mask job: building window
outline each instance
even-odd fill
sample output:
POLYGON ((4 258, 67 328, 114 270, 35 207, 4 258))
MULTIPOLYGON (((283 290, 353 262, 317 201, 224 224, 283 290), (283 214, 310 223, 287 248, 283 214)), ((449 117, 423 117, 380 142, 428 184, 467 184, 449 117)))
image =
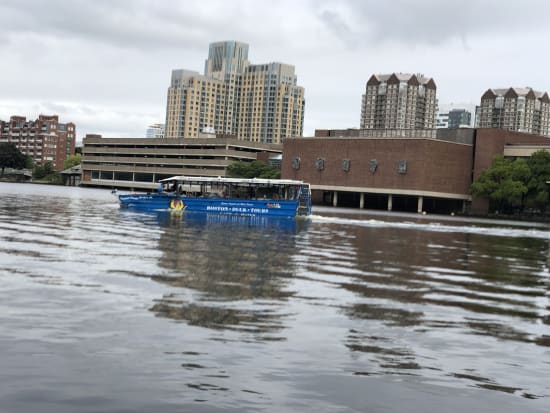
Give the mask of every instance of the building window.
POLYGON ((347 173, 348 172, 349 172, 351 165, 351 161, 348 159, 343 159, 342 162, 342 170, 347 173))
POLYGON ((325 168, 325 160, 322 158, 318 158, 316 161, 315 166, 316 164, 316 169, 319 171, 323 171, 325 168))
POLYGON ((371 159, 369 162, 369 170, 373 175, 376 172, 378 164, 378 161, 375 159, 371 159))
POLYGON ((402 174, 406 174, 407 172, 407 161, 405 160, 400 160, 398 163, 398 173, 402 174))

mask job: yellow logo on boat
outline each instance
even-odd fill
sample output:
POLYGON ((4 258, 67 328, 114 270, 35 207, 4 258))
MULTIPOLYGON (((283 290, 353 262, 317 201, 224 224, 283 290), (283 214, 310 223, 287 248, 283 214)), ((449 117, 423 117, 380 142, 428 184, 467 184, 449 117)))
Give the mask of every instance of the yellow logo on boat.
POLYGON ((184 207, 185 206, 182 200, 178 199, 173 199, 170 203, 170 208, 174 210, 182 210, 184 207))

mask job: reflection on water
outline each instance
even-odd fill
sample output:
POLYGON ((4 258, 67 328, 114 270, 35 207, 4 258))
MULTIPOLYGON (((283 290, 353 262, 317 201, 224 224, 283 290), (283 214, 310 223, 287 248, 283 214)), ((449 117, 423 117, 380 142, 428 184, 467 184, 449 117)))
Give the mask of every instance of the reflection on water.
MULTIPOLYGON (((208 306, 201 306, 194 304, 187 304, 168 299, 164 299, 150 309, 160 315, 179 320, 184 320, 190 324, 215 329, 225 329, 257 334, 274 332, 282 327, 281 323, 276 320, 277 314, 272 314, 267 310, 262 311, 240 310, 228 308, 208 306)), ((268 339, 265 337, 258 337, 261 339, 268 339)), ((268 338, 272 340, 275 338, 268 338)))
POLYGON ((61 392, 55 402, 43 394, 36 400, 50 402, 56 412, 70 400, 80 400, 86 388, 105 385, 110 398, 94 406, 112 406, 115 400, 122 410, 139 411, 127 401, 148 399, 150 410, 235 411, 366 411, 374 399, 357 397, 373 388, 377 406, 395 406, 395 411, 411 411, 406 399, 397 400, 391 395, 396 391, 428 403, 414 411, 430 410, 429 400, 440 406, 445 398, 437 398, 438 388, 455 402, 458 411, 469 409, 470 399, 502 411, 545 411, 550 404, 550 280, 548 266, 550 231, 546 226, 419 218, 409 216, 319 213, 307 220, 295 220, 181 213, 140 213, 119 209, 115 198, 106 191, 24 185, 0 184, 0 348, 7 360, 0 388, 0 405, 15 406, 12 411, 33 410, 26 392, 46 388, 61 392), (66 368, 45 374, 38 366, 61 364, 66 368), (119 379, 106 380, 102 370, 119 379), (478 389, 466 397, 462 391, 478 389), (98 363, 104 369, 89 370, 98 363), (450 397, 450 389, 461 390, 450 397))
POLYGON ((275 336, 266 336, 267 332, 276 334, 283 326, 280 318, 285 316, 284 307, 279 304, 292 294, 286 289, 289 278, 295 275, 289 261, 296 248, 288 240, 307 227, 309 221, 264 217, 246 217, 197 213, 178 214, 162 213, 158 219, 166 229, 159 241, 159 248, 163 254, 159 264, 170 271, 166 275, 155 277, 156 281, 181 289, 181 293, 172 293, 158 300, 151 310, 161 316, 186 321, 190 324, 211 328, 232 330, 258 334, 257 338, 263 340, 282 339, 275 336), (202 294, 200 302, 187 299, 189 289, 202 294), (250 300, 261 300, 265 302, 250 305, 250 300))
MULTIPOLYGON (((395 227, 404 227, 400 222, 395 226, 390 223, 367 225, 359 231, 349 228, 339 233, 337 229, 349 224, 349 220, 334 220, 330 233, 332 243, 346 246, 340 257, 331 257, 331 266, 326 268, 326 257, 334 251, 327 245, 324 252, 315 251, 301 259, 313 280, 323 275, 341 288, 353 293, 353 302, 342 306, 342 311, 351 319, 370 321, 364 331, 355 326, 349 330, 346 345, 351 351, 365 353, 370 370, 354 372, 361 375, 391 374, 429 376, 451 376, 487 389, 519 394, 529 398, 536 397, 528 388, 501 384, 513 381, 493 373, 488 377, 473 373, 479 368, 491 371, 482 355, 492 356, 504 352, 505 362, 514 357, 502 349, 509 348, 512 354, 516 345, 512 342, 548 346, 549 277, 547 265, 548 241, 539 239, 476 235, 468 231, 461 233, 452 228, 448 231, 439 224, 436 232, 426 232, 430 223, 416 223, 412 226, 425 226, 422 230, 395 231, 395 227), (452 354, 463 363, 446 362, 452 354), (487 336, 490 341, 479 338, 487 336)), ((529 348, 543 360, 548 350, 529 348)), ((548 396, 547 388, 541 389, 539 395, 548 396)), ((507 233, 501 227, 495 233, 507 233)), ((546 364, 539 372, 548 369, 546 364)))

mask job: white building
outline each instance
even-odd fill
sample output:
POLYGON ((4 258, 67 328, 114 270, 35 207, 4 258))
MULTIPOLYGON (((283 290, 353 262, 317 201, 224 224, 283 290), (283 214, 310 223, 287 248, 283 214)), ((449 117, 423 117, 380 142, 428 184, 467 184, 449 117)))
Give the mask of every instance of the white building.
POLYGON ((149 125, 146 131, 146 138, 164 138, 165 136, 165 125, 163 124, 152 124, 154 125, 149 125))

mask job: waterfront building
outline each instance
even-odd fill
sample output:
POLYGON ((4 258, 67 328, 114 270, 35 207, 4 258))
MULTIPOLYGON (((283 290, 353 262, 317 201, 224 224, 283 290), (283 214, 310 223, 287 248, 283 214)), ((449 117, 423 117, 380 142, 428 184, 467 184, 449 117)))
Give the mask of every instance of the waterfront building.
POLYGON ((66 186, 79 186, 81 181, 82 173, 82 169, 80 164, 64 170, 60 172, 63 180, 63 184, 66 186))
POLYGON ((166 125, 157 123, 158 124, 155 124, 149 125, 146 131, 146 138, 164 138, 165 136, 165 126, 166 125))
POLYGON ((197 72, 183 69, 173 70, 167 96, 166 123, 166 138, 197 138, 199 133, 207 131, 235 135, 238 139, 270 144, 279 144, 284 137, 302 136, 305 100, 303 87, 297 85, 297 79, 294 66, 281 63, 275 63, 252 65, 248 60, 248 44, 240 42, 227 41, 210 44, 208 58, 205 63, 204 76, 197 72))
POLYGON ((231 136, 200 133, 197 138, 170 139, 140 138, 103 138, 99 135, 88 135, 83 139, 82 158, 82 178, 81 185, 114 188, 139 189, 156 189, 159 180, 178 175, 214 177, 225 177, 228 165, 236 161, 245 161, 262 160, 267 162, 272 158, 277 158, 282 152, 282 146, 243 141, 231 136))
POLYGON ((480 105, 477 113, 476 126, 483 128, 497 128, 545 136, 550 135, 550 100, 548 93, 536 91, 529 87, 523 88, 511 88, 505 89, 489 89, 482 95, 480 105))
POLYGON ((469 212, 483 214, 488 213, 488 200, 471 197, 470 186, 480 175, 482 171, 490 166, 497 155, 508 157, 528 157, 534 152, 542 149, 550 151, 550 138, 498 129, 460 129, 419 129, 415 130, 397 129, 373 130, 348 129, 340 130, 315 130, 315 136, 305 139, 284 139, 281 175, 283 179, 302 180, 311 184, 314 204, 416 212, 469 212))
POLYGON ((63 171, 64 162, 68 156, 75 154, 75 143, 76 131, 75 124, 71 122, 65 123, 60 123, 57 115, 39 115, 38 119, 34 120, 28 120, 23 116, 11 116, 9 121, 4 121, 0 120, 0 142, 9 142, 14 143, 23 154, 31 157, 36 165, 42 165, 48 162, 52 163, 56 171, 63 171))
POLYGON ((435 117, 437 105, 436 92, 436 85, 433 79, 422 75, 395 73, 390 74, 375 74, 367 81, 365 94, 362 95, 361 115, 360 124, 361 129, 430 129, 435 127, 435 117))
POLYGON ((472 127, 472 116, 471 112, 465 109, 461 108, 462 109, 457 108, 447 111, 443 112, 439 112, 436 117, 436 128, 447 128, 451 129, 464 128, 468 128, 472 127))

